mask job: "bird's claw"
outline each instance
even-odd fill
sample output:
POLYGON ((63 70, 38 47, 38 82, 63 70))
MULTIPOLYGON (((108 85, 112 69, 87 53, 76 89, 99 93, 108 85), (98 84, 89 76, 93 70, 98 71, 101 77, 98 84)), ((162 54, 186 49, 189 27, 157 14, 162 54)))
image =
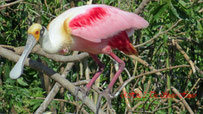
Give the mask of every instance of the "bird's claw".
POLYGON ((100 108, 100 104, 102 97, 106 97, 104 98, 106 99, 110 109, 111 107, 112 109, 111 100, 113 97, 110 93, 110 90, 108 88, 106 89, 102 92, 100 93, 96 106, 96 114, 98 114, 99 108, 100 108))
POLYGON ((83 95, 82 97, 82 101, 83 103, 85 99, 89 92, 89 89, 84 87, 76 87, 75 90, 74 95, 76 96, 75 99, 76 101, 80 100, 78 98, 78 94, 79 90, 83 95))

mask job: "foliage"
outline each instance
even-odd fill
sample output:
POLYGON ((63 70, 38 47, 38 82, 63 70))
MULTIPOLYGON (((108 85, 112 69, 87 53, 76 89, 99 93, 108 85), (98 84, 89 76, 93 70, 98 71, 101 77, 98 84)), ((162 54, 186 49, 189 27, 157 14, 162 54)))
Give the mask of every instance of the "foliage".
MULTIPOLYGON (((141 58, 157 69, 184 64, 189 64, 173 44, 172 41, 177 41, 190 58, 200 70, 203 70, 203 45, 203 33, 202 35, 203 27, 202 1, 194 0, 157 0, 155 1, 151 1, 146 7, 141 15, 150 23, 149 27, 141 31, 136 32, 132 39, 131 37, 132 42, 141 44, 150 39, 158 33, 160 29, 163 31, 167 30, 175 24, 179 20, 181 20, 176 26, 164 34, 162 34, 154 41, 138 49, 141 58)), ((8 45, 17 47, 25 45, 27 34, 27 28, 34 22, 38 22, 45 26, 47 26, 49 22, 64 11, 72 7, 85 5, 88 0, 25 0, 9 7, 0 8, 0 45, 8 45)), ((154 74, 144 77, 146 76, 134 80, 125 87, 128 93, 132 92, 137 88, 141 89, 142 92, 148 92, 144 98, 129 98, 132 107, 136 105, 140 101, 145 103, 138 106, 134 111, 139 113, 139 112, 144 110, 149 112, 155 110, 159 113, 165 113, 169 112, 173 113, 178 112, 183 113, 187 113, 187 110, 182 108, 178 102, 174 107, 164 108, 170 104, 161 103, 154 97, 149 97, 152 91, 156 93, 164 92, 172 86, 178 89, 181 93, 186 92, 191 90, 199 78, 202 79, 191 93, 198 93, 197 97, 185 99, 195 113, 202 113, 202 105, 200 93, 201 95, 202 81, 203 76, 199 73, 193 74, 191 68, 180 68, 164 72, 161 77, 154 74), (179 108, 181 110, 176 110, 175 106, 179 108), (163 108, 159 110, 156 108, 163 108)), ((0 56, 0 113, 8 113, 14 110, 18 113, 32 113, 39 107, 43 100, 38 98, 45 98, 47 94, 47 89, 44 88, 44 83, 40 77, 41 73, 27 67, 25 67, 23 76, 16 80, 11 80, 9 77, 9 72, 15 63, 8 60, 0 56)), ((134 12, 142 1, 140 0, 93 0, 94 5, 104 3, 112 6, 119 7, 124 10, 134 12)), ((53 101, 48 110, 53 110, 53 106, 59 113, 69 112, 73 113, 76 108, 71 102, 74 102, 74 97, 65 92, 66 93, 56 95, 56 98, 64 99, 70 102, 65 102, 64 110, 61 109, 61 102, 56 100, 53 101)), ((135 62, 130 58, 117 51, 114 52, 125 61, 127 70, 129 71, 131 75, 136 75, 152 70, 140 63, 135 62)), ((100 85, 105 89, 110 80, 109 77, 111 73, 115 71, 113 67, 113 63, 109 57, 104 55, 99 55, 106 67, 105 70, 100 79, 100 85), (108 69, 113 69, 112 72, 108 69)), ((32 59, 44 61, 48 66, 58 72, 68 63, 59 63, 44 57, 39 56, 35 54, 30 54, 32 59)), ((79 80, 85 79, 84 73, 81 74, 80 63, 76 63, 66 78, 72 82, 75 82, 79 80)), ((124 113, 127 106, 125 102, 125 99, 120 96, 112 100, 113 108, 118 113, 124 113)), ((97 65, 90 59, 88 59, 88 68, 92 71, 91 76, 97 69, 97 65)), ((0 0, 0 6, 13 2, 12 0, 0 0)), ((122 75, 124 81, 129 78, 127 73, 123 71, 122 75)), ((117 88, 120 84, 118 80, 114 88, 117 88)), ((80 62, 85 66, 87 60, 80 62)), ((55 83, 49 80, 51 86, 55 83)), ((87 107, 85 107, 86 111, 91 112, 87 107)), ((93 97, 94 93, 89 95, 93 97)))

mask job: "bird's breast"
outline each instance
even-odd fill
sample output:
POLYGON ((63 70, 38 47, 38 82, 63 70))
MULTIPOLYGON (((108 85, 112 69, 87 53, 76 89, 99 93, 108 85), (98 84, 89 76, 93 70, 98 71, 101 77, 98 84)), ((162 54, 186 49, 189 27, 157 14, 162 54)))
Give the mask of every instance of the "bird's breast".
POLYGON ((106 40, 102 41, 98 43, 92 42, 79 37, 74 36, 72 39, 73 39, 73 42, 70 48, 71 50, 78 51, 82 51, 94 54, 99 54, 104 53, 103 50, 107 45, 108 47, 108 41, 106 40))

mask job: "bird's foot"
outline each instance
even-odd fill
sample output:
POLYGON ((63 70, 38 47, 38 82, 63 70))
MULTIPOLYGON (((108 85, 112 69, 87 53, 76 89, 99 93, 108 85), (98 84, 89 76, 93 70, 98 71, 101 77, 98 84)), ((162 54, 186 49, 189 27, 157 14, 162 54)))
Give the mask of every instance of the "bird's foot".
POLYGON ((110 93, 110 90, 108 88, 106 89, 102 92, 100 93, 96 106, 96 114, 98 114, 98 113, 100 106, 101 102, 100 104, 102 97, 106 97, 104 98, 106 99, 110 109, 111 107, 112 109, 111 100, 113 97, 110 93))
POLYGON ((67 48, 65 48, 59 51, 60 56, 61 55, 66 55, 69 51, 69 49, 67 48))
POLYGON ((82 98, 82 102, 84 102, 85 99, 88 94, 90 89, 85 87, 76 87, 75 90, 74 95, 76 96, 75 100, 78 101, 79 100, 78 98, 78 94, 79 90, 83 95, 82 98))

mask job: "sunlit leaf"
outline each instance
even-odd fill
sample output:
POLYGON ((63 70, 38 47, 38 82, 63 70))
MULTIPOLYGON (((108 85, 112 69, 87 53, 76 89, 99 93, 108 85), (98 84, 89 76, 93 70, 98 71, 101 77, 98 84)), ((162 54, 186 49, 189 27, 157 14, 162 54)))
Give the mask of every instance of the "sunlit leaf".
POLYGON ((27 81, 26 83, 22 77, 18 79, 17 78, 17 82, 21 85, 24 86, 28 86, 27 81))
POLYGON ((167 8, 168 8, 168 4, 164 4, 160 6, 155 9, 153 13, 153 19, 156 20, 159 18, 160 18, 161 15, 165 12, 166 12, 167 8))
POLYGON ((170 7, 170 9, 174 15, 178 18, 180 18, 180 17, 176 9, 171 2, 170 7))

